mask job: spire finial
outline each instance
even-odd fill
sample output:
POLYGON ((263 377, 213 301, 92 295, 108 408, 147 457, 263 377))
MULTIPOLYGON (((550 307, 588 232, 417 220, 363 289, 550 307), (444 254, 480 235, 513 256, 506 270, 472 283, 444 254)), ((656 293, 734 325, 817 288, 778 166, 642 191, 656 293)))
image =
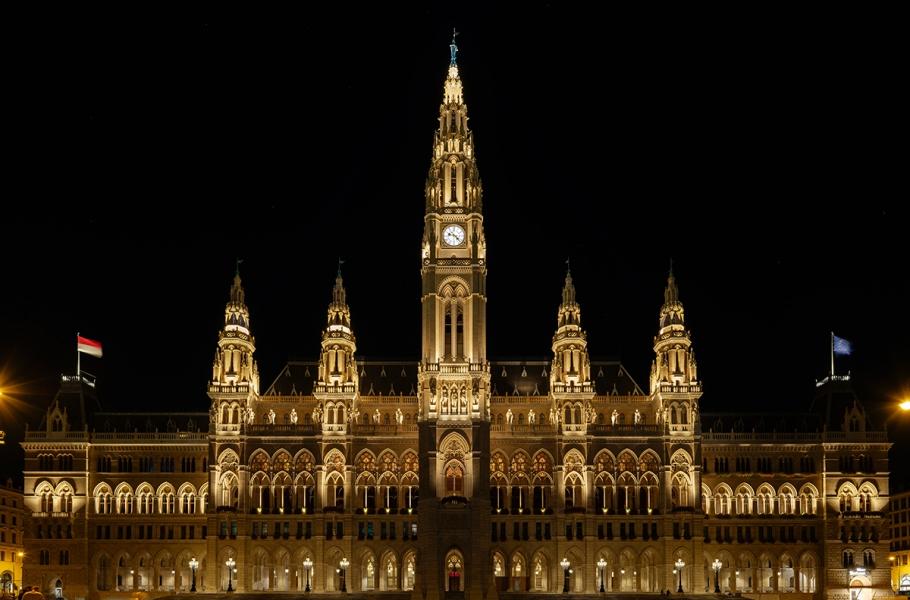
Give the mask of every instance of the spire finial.
POLYGON ((239 272, 239 267, 240 265, 243 261, 243 259, 239 258, 236 258, 235 273, 235 277, 239 277, 240 273, 239 272))
POLYGON ((456 66, 456 57, 458 50, 457 44, 455 39, 458 33, 454 27, 453 28, 452 40, 450 46, 451 59, 450 66, 456 66))
POLYGON ((567 257, 566 261, 565 262, 567 266, 567 277, 571 277, 570 261, 570 257, 567 257))
POLYGON ((340 278, 342 277, 341 268, 341 267, 344 263, 344 259, 343 261, 339 256, 338 260, 337 277, 340 278))
POLYGON ((678 290, 673 271, 673 260, 671 256, 670 263, 670 269, 668 275, 667 286, 665 290, 665 303, 667 305, 678 302, 678 290))

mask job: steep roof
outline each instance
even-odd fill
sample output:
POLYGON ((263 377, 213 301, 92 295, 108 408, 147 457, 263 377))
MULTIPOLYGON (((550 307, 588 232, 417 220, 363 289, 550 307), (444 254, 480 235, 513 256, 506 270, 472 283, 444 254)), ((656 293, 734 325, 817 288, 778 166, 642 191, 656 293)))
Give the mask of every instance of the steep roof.
MULTIPOLYGON (((543 396, 549 394, 549 376, 550 360, 493 360, 491 364, 491 383, 493 395, 543 396)), ((417 377, 417 363, 413 361, 369 359, 358 359, 358 367, 360 391, 361 395, 416 395, 417 377)), ((318 372, 317 363, 310 361, 289 361, 266 391, 264 395, 311 395, 318 372)), ((619 361, 594 361, 590 364, 597 395, 645 395, 642 390, 619 361)))

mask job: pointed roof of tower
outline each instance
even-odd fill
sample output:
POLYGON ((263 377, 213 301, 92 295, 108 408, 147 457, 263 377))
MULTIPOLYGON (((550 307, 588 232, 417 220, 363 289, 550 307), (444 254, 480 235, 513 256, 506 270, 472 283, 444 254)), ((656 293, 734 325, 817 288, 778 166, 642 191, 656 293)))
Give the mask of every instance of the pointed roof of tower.
POLYGON ((671 267, 664 294, 665 298, 665 305, 675 304, 679 304, 679 297, 677 284, 671 267))
POLYGON ((333 290, 333 294, 332 307, 338 309, 343 310, 347 308, 346 301, 346 293, 343 282, 341 267, 344 261, 339 257, 337 273, 333 290))
POLYGON ((563 306, 573 305, 576 304, 576 293, 572 278, 568 259, 567 262, 567 270, 562 296, 562 302, 563 306))
POLYGON ((236 261, 235 274, 230 292, 230 303, 242 305, 244 304, 244 296, 245 296, 240 277, 239 266, 242 262, 242 258, 236 261))

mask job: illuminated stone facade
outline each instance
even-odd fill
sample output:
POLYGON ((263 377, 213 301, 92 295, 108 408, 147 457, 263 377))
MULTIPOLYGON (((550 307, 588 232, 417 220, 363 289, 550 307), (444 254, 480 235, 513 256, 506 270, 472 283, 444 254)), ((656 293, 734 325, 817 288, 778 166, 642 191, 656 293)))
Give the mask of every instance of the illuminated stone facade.
POLYGON ((891 584, 893 590, 904 595, 910 595, 910 492, 904 491, 891 496, 889 509, 890 523, 890 552, 888 558, 891 569, 891 584))
POLYGON ((659 315, 648 391, 642 390, 619 362, 590 360, 573 278, 566 274, 549 360, 495 361, 486 356, 486 255, 481 188, 459 71, 453 57, 447 76, 427 183, 421 270, 422 346, 419 359, 405 362, 359 360, 351 313, 340 270, 333 288, 318 361, 288 363, 266 389, 261 390, 249 312, 239 273, 233 281, 208 386, 210 412, 173 415, 103 412, 86 384, 67 377, 40 427, 26 436, 25 490, 30 522, 25 580, 50 591, 59 578, 68 598, 94 598, 190 589, 193 579, 189 560, 197 558, 196 589, 355 591, 413 590, 414 599, 433 600, 444 597, 494 598, 502 591, 574 592, 683 590, 694 594, 714 590, 713 562, 719 559, 718 589, 753 594, 810 595, 844 599, 851 584, 871 594, 888 590, 886 523, 882 516, 888 493, 887 443, 883 431, 873 431, 845 378, 831 377, 820 385, 814 413, 786 415, 705 415, 698 410, 702 387, 676 281, 670 274, 659 315), (70 567, 54 560, 62 550, 69 551, 70 567), (49 565, 35 560, 47 549, 49 565))
POLYGON ((24 547, 23 543, 24 525, 23 495, 21 491, 7 485, 0 487, 0 590, 8 594, 16 594, 22 581, 22 566, 24 558, 24 547))

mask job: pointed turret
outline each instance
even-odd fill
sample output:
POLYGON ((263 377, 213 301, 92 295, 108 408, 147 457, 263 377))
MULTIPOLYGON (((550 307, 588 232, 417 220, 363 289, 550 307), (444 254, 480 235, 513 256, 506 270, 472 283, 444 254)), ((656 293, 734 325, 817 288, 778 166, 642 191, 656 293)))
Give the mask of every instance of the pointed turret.
POLYGON ((212 377, 208 387, 208 394, 211 400, 210 415, 210 430, 219 436, 235 436, 239 434, 243 423, 249 422, 259 395, 259 374, 257 362, 254 358, 255 340, 251 333, 249 311, 245 301, 245 293, 241 280, 238 266, 230 289, 229 300, 225 307, 223 328, 219 331, 217 347, 212 368, 212 377))
POLYGON ((655 360, 651 364, 650 389, 657 413, 664 424, 666 433, 679 436, 690 436, 696 432, 698 425, 698 401, 702 392, 693 351, 690 331, 686 329, 683 306, 680 300, 677 284, 671 268, 664 294, 664 303, 661 308, 659 318, 659 330, 654 339, 655 360))
POLYGON ((320 411, 324 416, 322 424, 323 434, 346 434, 349 421, 356 415, 356 405, 359 387, 359 377, 354 356, 356 349, 356 340, 351 327, 351 315, 346 300, 346 295, 339 261, 339 266, 332 292, 332 299, 327 310, 327 326, 323 332, 321 344, 322 350, 319 363, 317 379, 314 388, 314 395, 320 403, 320 411))
POLYGON ((356 385, 358 377, 354 356, 356 349, 356 340, 351 327, 351 319, 350 310, 346 302, 346 295, 340 265, 332 292, 332 300, 328 308, 327 325, 322 335, 322 355, 320 363, 320 372, 317 385, 332 386, 351 384, 356 385))
POLYGON ((664 303, 661 308, 659 318, 659 330, 654 342, 656 357, 652 365, 651 384, 651 391, 654 392, 659 384, 698 384, 696 364, 692 347, 691 335, 685 326, 685 315, 683 306, 679 299, 679 292, 675 277, 671 268, 664 293, 664 303))
POLYGON ((554 408, 559 415, 567 414, 565 408, 569 408, 568 414, 581 416, 577 421, 563 419, 562 424, 563 433, 582 433, 586 431, 590 406, 594 393, 593 385, 590 374, 590 363, 587 347, 586 333, 581 327, 581 311, 576 299, 576 290, 569 270, 567 270, 562 296, 562 302, 558 311, 556 332, 553 337, 552 348, 554 356, 551 364, 550 377, 550 388, 553 395, 554 408))
POLYGON ((230 290, 229 300, 225 307, 223 328, 219 333, 218 346, 213 363, 212 385, 228 385, 247 384, 251 386, 254 393, 258 393, 259 379, 258 366, 253 356, 255 351, 255 338, 251 335, 249 310, 245 303, 245 294, 242 284, 238 266, 230 290))

